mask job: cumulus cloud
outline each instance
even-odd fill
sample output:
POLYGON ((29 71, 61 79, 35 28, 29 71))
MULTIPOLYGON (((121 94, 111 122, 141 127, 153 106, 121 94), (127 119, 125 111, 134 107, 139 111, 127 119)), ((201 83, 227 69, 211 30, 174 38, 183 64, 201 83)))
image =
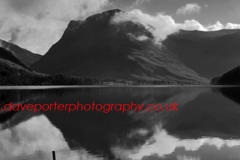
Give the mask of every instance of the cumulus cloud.
POLYGON ((44 54, 62 35, 70 20, 79 19, 83 19, 90 15, 100 11, 109 4, 108 0, 0 0, 0 39, 12 42, 17 44, 32 51, 44 54))
POLYGON ((177 15, 185 15, 195 13, 199 13, 201 9, 201 6, 196 3, 188 3, 190 4, 186 4, 186 5, 179 8, 176 12, 177 15))
POLYGON ((214 24, 206 27, 207 32, 208 31, 215 31, 223 29, 240 29, 240 24, 226 23, 228 24, 224 25, 218 21, 214 24))
POLYGON ((157 16, 152 16, 148 14, 143 13, 141 10, 133 10, 126 13, 120 13, 116 15, 112 21, 112 22, 117 24, 120 23, 127 21, 132 21, 135 23, 140 23, 142 24, 150 31, 156 36, 157 40, 164 39, 166 38, 166 36, 177 31, 178 29, 175 24, 175 22, 172 18, 171 16, 160 14, 155 15, 157 16))
POLYGON ((187 20, 182 23, 177 23, 171 16, 160 13, 153 15, 155 16, 144 13, 140 10, 135 9, 128 12, 123 13, 119 13, 112 19, 112 23, 115 24, 122 23, 127 21, 131 21, 135 23, 139 23, 144 25, 146 29, 148 29, 155 37, 157 43, 161 42, 161 41, 166 39, 168 35, 178 32, 180 29, 187 30, 211 31, 215 31, 223 29, 238 29, 240 28, 240 24, 236 24, 228 23, 225 25, 221 24, 219 21, 214 24, 205 26, 201 24, 197 21, 193 19, 191 20, 187 20))

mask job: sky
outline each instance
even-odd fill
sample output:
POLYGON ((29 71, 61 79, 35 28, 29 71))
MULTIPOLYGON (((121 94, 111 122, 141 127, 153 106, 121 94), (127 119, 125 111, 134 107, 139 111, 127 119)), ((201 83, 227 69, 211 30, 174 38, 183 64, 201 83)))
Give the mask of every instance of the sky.
POLYGON ((115 8, 120 8, 128 13, 124 15, 120 15, 114 19, 114 23, 119 23, 123 21, 135 19, 132 17, 136 17, 138 22, 143 23, 146 27, 148 23, 157 29, 153 32, 155 35, 157 40, 163 40, 170 34, 178 31, 179 29, 192 30, 211 31, 223 29, 236 29, 240 28, 240 0, 0 0, 0 39, 16 44, 33 52, 43 55, 48 51, 50 47, 60 39, 69 22, 72 20, 83 20, 89 16, 103 11, 115 8))

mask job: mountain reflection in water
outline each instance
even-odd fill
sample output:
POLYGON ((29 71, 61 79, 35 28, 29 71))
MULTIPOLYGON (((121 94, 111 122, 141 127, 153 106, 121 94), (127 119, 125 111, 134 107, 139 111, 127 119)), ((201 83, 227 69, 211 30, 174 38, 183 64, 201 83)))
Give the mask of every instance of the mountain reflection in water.
MULTIPOLYGON (((77 104, 77 102, 84 104, 115 104, 129 104, 133 102, 136 104, 157 104, 161 103, 163 106, 175 102, 179 104, 178 111, 143 111, 139 113, 133 111, 129 111, 124 113, 115 111, 108 113, 93 111, 75 111, 70 113, 63 111, 52 111, 35 113, 27 111, 12 112, 11 116, 6 116, 1 120, 0 127, 0 159, 6 160, 19 159, 32 159, 51 160, 51 152, 55 149, 57 156, 57 160, 98 159, 145 159, 168 160, 172 159, 181 160, 203 160, 240 159, 240 115, 239 96, 233 93, 239 93, 240 88, 220 88, 198 87, 187 88, 181 87, 167 87, 163 88, 159 87, 104 87, 102 88, 51 89, 47 90, 12 90, 6 91, 1 90, 0 95, 0 100, 1 104, 13 103, 46 104, 60 103, 65 104, 77 104)), ((0 117, 5 114, 0 113, 0 117)))

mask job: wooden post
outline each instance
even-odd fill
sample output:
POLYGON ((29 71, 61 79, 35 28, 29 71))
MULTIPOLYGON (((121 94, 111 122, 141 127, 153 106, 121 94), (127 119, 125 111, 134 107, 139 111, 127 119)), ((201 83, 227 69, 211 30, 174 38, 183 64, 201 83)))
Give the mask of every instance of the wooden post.
POLYGON ((53 159, 53 160, 57 160, 56 159, 55 151, 52 151, 53 159))

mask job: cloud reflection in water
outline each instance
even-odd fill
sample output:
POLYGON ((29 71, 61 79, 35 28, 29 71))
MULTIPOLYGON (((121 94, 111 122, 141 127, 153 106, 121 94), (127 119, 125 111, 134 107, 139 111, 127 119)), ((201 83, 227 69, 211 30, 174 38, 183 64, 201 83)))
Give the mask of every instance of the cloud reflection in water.
POLYGON ((0 131, 0 159, 3 160, 33 160, 31 159, 38 160, 52 160, 52 151, 55 149, 58 160, 77 160, 82 159, 80 160, 89 159, 102 159, 92 156, 82 149, 81 150, 71 151, 61 132, 51 124, 49 120, 45 116, 41 115, 42 116, 37 116, 32 118, 25 122, 23 122, 15 127, 0 131))

